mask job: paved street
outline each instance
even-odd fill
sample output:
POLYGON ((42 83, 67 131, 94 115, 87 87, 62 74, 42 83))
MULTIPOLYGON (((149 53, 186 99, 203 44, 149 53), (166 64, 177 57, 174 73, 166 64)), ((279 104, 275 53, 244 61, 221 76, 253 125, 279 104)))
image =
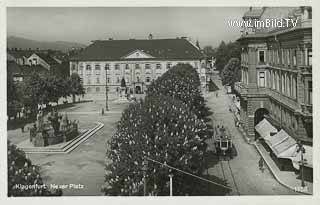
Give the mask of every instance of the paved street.
POLYGON ((262 174, 258 167, 258 163, 260 156, 254 146, 248 144, 235 126, 234 123, 233 113, 229 112, 229 107, 232 103, 231 99, 225 92, 218 77, 214 75, 213 80, 220 89, 218 98, 211 92, 206 99, 207 101, 207 105, 213 112, 213 116, 215 120, 229 129, 230 133, 233 137, 233 142, 236 150, 237 156, 236 156, 228 162, 226 161, 221 162, 213 167, 209 168, 209 174, 214 175, 227 180, 228 184, 233 189, 230 195, 279 195, 298 194, 279 184, 273 177, 267 168, 262 174))
MULTIPOLYGON (((67 112, 70 120, 77 119, 80 121, 80 129, 88 129, 93 127, 96 121, 103 122, 105 126, 85 142, 68 154, 27 154, 33 163, 39 165, 42 170, 42 176, 47 184, 80 184, 84 185, 84 189, 63 189, 64 195, 102 195, 101 191, 101 187, 104 181, 104 172, 106 156, 106 146, 105 142, 110 139, 116 128, 116 123, 120 118, 122 110, 127 106, 123 104, 110 103, 110 111, 101 117, 101 109, 104 105, 104 101, 96 102, 80 103, 65 109, 59 111, 63 113, 67 112)), ((261 172, 258 167, 259 154, 253 146, 246 143, 242 135, 234 125, 233 114, 229 112, 230 98, 224 91, 220 81, 216 78, 214 78, 215 83, 220 87, 218 99, 212 92, 206 97, 207 103, 213 113, 212 119, 226 126, 234 137, 233 140, 236 150, 237 156, 229 161, 222 161, 209 169, 209 174, 214 175, 226 181, 232 189, 231 195, 277 195, 296 194, 278 183, 268 170, 261 172)), ((28 138, 28 131, 22 135, 20 129, 8 131, 8 138, 15 143, 22 141, 28 138)))
MULTIPOLYGON (((69 154, 29 154, 27 155, 33 162, 41 167, 41 175, 47 185, 54 184, 58 185, 69 184, 80 184, 84 185, 83 189, 63 189, 63 195, 102 195, 101 188, 104 181, 105 172, 104 172, 106 156, 106 141, 111 138, 111 137, 116 130, 116 123, 120 118, 122 110, 127 106, 124 104, 118 104, 110 103, 110 112, 101 117, 101 109, 104 105, 104 101, 99 102, 79 103, 72 107, 59 111, 62 113, 67 112, 70 120, 77 119, 80 121, 80 129, 88 129, 93 127, 97 121, 104 123, 105 126, 69 154), (86 114, 81 114, 82 112, 86 114)), ((24 140, 28 138, 28 134, 26 131, 22 137, 20 129, 16 130, 8 131, 8 139, 16 143, 24 140)))

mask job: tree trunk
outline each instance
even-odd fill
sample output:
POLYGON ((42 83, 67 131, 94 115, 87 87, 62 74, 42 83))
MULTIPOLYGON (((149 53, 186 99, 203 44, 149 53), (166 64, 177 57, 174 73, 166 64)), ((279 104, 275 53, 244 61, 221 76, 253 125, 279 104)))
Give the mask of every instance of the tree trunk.
POLYGON ((76 100, 75 97, 76 97, 75 94, 72 94, 72 101, 74 104, 76 100))

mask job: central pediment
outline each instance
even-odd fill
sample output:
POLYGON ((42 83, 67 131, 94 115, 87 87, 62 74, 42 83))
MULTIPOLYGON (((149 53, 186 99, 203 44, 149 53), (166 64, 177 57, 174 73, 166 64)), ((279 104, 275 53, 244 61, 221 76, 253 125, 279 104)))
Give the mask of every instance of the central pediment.
POLYGON ((154 57, 146 53, 141 50, 138 49, 122 57, 124 59, 130 59, 145 58, 154 58, 154 57))

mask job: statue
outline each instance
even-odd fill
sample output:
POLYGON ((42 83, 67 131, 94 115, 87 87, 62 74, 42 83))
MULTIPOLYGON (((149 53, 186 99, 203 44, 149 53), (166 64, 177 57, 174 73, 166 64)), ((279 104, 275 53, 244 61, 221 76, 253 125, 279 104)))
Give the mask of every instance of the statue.
POLYGON ((63 132, 66 132, 68 127, 69 122, 68 124, 68 118, 66 112, 62 117, 62 122, 60 126, 60 130, 63 132))
POLYGON ((54 108, 51 112, 49 116, 48 115, 48 119, 51 123, 51 125, 54 131, 54 134, 57 135, 60 130, 59 131, 60 125, 59 118, 61 118, 58 114, 57 110, 54 108))
POLYGON ((38 127, 37 131, 39 132, 42 131, 43 127, 43 113, 41 109, 40 109, 37 115, 37 129, 38 127))

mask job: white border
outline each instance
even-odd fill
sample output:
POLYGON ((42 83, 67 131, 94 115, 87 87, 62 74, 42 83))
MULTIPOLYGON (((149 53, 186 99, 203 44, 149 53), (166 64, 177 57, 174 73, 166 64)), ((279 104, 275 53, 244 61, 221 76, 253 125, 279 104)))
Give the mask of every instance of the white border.
POLYGON ((20 204, 30 203, 43 204, 55 204, 63 202, 70 203, 106 203, 110 204, 145 203, 161 204, 166 203, 174 204, 178 203, 203 204, 229 204, 233 203, 246 205, 249 204, 306 204, 304 205, 317 204, 320 202, 320 193, 319 184, 320 164, 319 149, 320 145, 318 136, 320 132, 319 123, 319 112, 317 109, 319 106, 319 83, 316 79, 320 79, 318 68, 320 64, 319 53, 320 38, 319 27, 320 23, 319 6, 320 1, 314 0, 288 0, 284 1, 274 0, 265 1, 261 0, 247 0, 243 1, 233 0, 222 0, 218 1, 204 0, 186 0, 182 1, 174 0, 160 0, 154 1, 142 0, 138 1, 132 0, 114 0, 110 1, 96 0, 84 0, 80 1, 62 0, 6 0, 0 1, 0 24, 2 27, 0 30, 0 66, 1 70, 0 75, 0 86, 1 90, 0 101, 0 113, 1 119, 0 130, 1 150, 0 173, 0 202, 20 204), (7 182, 7 146, 6 119, 6 33, 6 7, 16 6, 23 7, 82 7, 115 6, 119 7, 132 6, 138 7, 167 6, 191 7, 196 6, 219 6, 224 7, 231 6, 235 7, 240 6, 303 6, 309 5, 313 7, 313 66, 313 82, 313 87, 314 101, 313 105, 314 113, 313 117, 314 127, 314 185, 314 196, 252 196, 230 197, 226 196, 218 197, 174 197, 173 199, 168 197, 86 197, 28 198, 7 198, 7 182))

